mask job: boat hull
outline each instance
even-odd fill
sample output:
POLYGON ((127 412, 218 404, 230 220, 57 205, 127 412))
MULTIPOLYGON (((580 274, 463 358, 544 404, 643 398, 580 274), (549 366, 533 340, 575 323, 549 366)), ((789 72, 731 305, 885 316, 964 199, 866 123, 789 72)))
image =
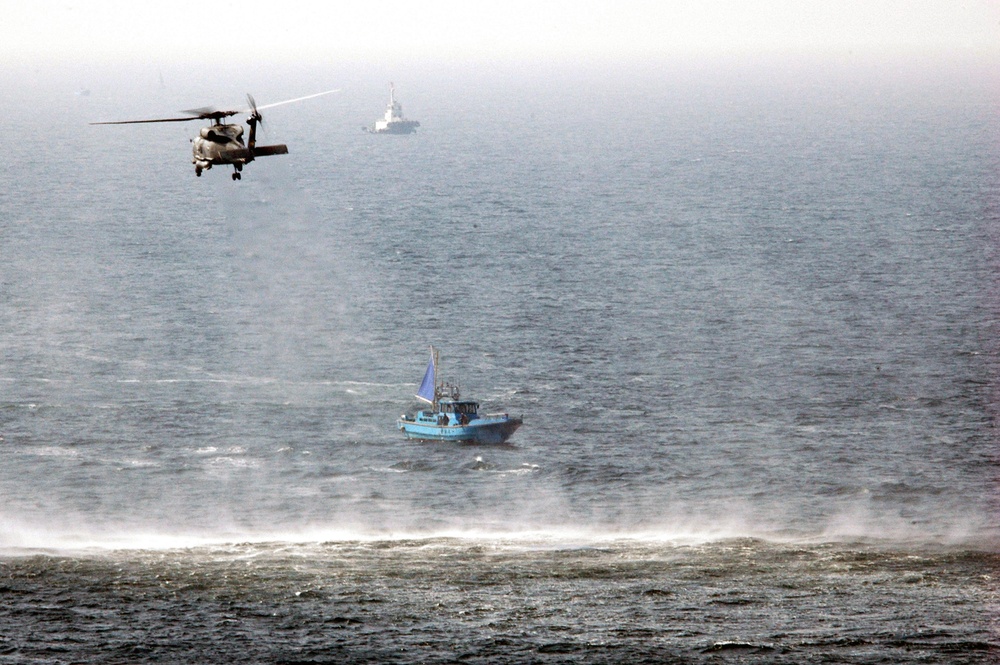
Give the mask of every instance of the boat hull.
POLYGON ((435 425, 406 420, 397 421, 398 427, 408 439, 423 441, 445 441, 469 443, 497 444, 506 442, 522 423, 522 419, 509 417, 495 418, 478 418, 467 424, 461 425, 435 425))
POLYGON ((378 121, 370 131, 370 133, 379 134, 407 134, 414 133, 420 125, 419 121, 414 121, 405 120, 401 121, 386 122, 378 121))

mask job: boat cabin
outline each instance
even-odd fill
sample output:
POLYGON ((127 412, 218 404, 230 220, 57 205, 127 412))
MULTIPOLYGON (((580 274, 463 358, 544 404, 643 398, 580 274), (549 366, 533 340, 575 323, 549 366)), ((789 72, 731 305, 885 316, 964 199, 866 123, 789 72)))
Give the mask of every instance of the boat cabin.
POLYGON ((478 402, 471 400, 462 400, 444 399, 437 402, 437 411, 419 411, 413 420, 417 423, 441 426, 447 426, 464 425, 478 418, 478 402))
POLYGON ((476 416, 478 412, 478 403, 472 400, 449 400, 440 400, 438 406, 440 411, 444 413, 464 414, 470 417, 476 416))

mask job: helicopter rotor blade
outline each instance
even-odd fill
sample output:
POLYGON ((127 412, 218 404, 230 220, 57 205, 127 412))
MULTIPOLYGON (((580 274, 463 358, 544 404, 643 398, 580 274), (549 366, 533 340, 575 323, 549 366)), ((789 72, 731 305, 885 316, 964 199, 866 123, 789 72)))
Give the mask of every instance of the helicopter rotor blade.
POLYGON ((242 111, 236 110, 229 110, 225 111, 215 110, 206 110, 195 117, 199 119, 209 119, 217 121, 221 120, 224 118, 236 115, 242 111))
POLYGON ((240 111, 220 111, 210 107, 204 107, 199 109, 187 110, 181 112, 191 114, 191 117, 167 118, 136 120, 122 121, 100 122, 88 123, 94 125, 129 124, 139 124, 169 122, 184 122, 203 119, 219 120, 236 114, 240 111))
POLYGON ((248 94, 247 98, 249 105, 249 109, 220 111, 212 107, 204 107, 181 111, 191 115, 191 117, 175 118, 166 118, 120 121, 98 122, 88 123, 92 125, 141 124, 168 122, 184 122, 201 119, 218 120, 244 112, 249 111, 257 117, 258 122, 262 122, 259 110, 306 100, 325 95, 340 92, 340 88, 260 106, 257 105, 253 97, 248 94))
POLYGON ((201 119, 198 117, 187 117, 185 118, 172 118, 152 119, 140 120, 118 121, 94 122, 88 124, 92 125, 107 125, 130 124, 160 123, 167 122, 184 122, 201 119))
POLYGON ((197 109, 182 110, 181 112, 195 116, 200 117, 205 115, 214 113, 219 112, 217 108, 213 106, 204 106, 206 107, 195 108, 197 109))
POLYGON ((271 108, 282 105, 302 101, 313 98, 333 93, 340 92, 340 88, 326 91, 293 99, 286 100, 260 106, 254 106, 253 109, 255 110, 271 108))

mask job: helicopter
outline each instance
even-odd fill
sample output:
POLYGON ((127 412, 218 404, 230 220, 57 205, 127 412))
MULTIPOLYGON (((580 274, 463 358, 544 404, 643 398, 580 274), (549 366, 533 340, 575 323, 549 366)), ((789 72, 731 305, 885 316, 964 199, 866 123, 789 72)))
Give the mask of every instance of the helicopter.
POLYGON ((240 180, 243 167, 258 157, 287 154, 287 146, 283 144, 258 146, 256 142, 256 130, 263 122, 260 110, 308 99, 340 91, 336 89, 284 101, 258 106, 251 95, 247 94, 248 108, 237 110, 220 110, 210 107, 181 111, 192 117, 182 117, 102 122, 89 123, 95 125, 139 124, 169 122, 183 122, 202 119, 211 121, 209 126, 201 128, 199 135, 191 140, 193 156, 192 162, 195 166, 195 175, 201 177, 203 170, 210 170, 215 165, 233 165, 232 180, 240 180), (246 122, 250 129, 246 143, 243 138, 243 125, 224 123, 224 119, 245 112, 249 112, 246 122))

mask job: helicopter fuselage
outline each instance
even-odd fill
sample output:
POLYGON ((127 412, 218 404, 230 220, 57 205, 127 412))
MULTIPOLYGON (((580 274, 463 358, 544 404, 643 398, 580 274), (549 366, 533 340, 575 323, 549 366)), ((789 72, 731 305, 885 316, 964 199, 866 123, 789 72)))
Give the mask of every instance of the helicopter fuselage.
POLYGON ((287 145, 255 146, 255 139, 257 118, 252 117, 247 121, 250 123, 249 146, 243 140, 244 129, 242 125, 215 123, 200 130, 199 135, 192 140, 193 161, 197 175, 201 176, 201 171, 211 169, 213 165, 232 165, 234 169, 233 179, 239 179, 243 166, 260 156, 287 154, 287 145))
POLYGON ((243 138, 244 130, 241 124, 214 124, 210 126, 202 128, 198 136, 192 139, 193 163, 202 169, 210 169, 213 164, 237 164, 241 166, 253 159, 246 147, 243 138))

